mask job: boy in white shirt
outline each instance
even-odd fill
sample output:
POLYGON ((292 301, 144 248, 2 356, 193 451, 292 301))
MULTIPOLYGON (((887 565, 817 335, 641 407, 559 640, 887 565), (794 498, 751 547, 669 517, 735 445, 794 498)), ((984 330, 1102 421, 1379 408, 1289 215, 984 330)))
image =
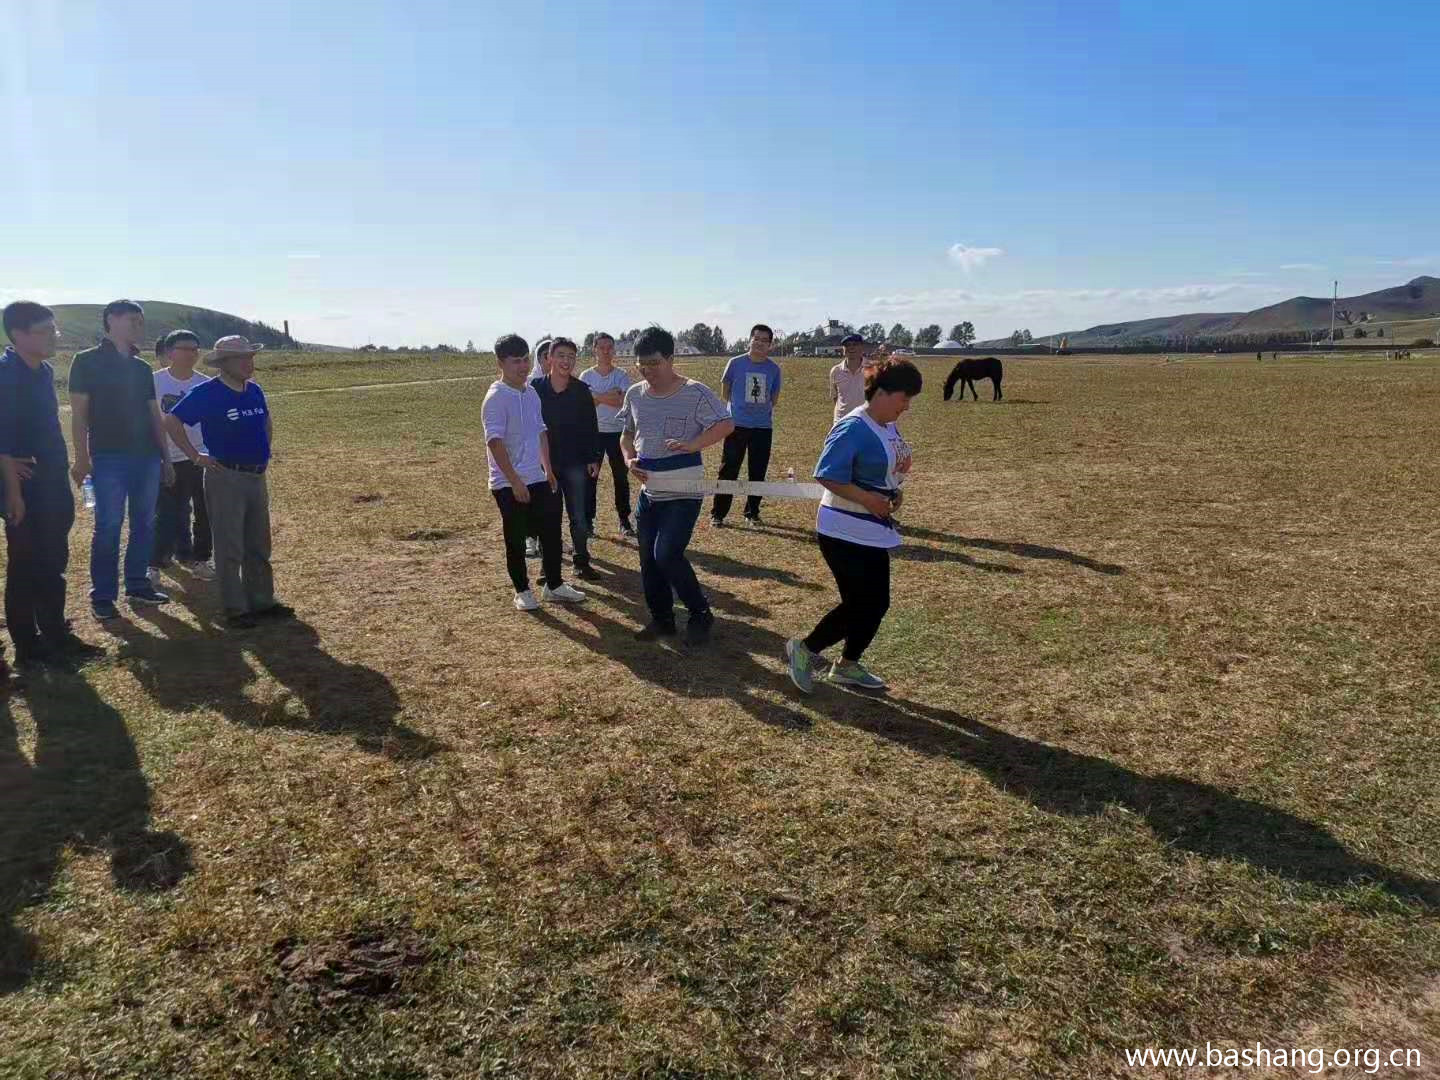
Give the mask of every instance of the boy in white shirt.
MULTIPOLYGON (((212 538, 204 491, 204 470, 193 462, 167 437, 166 450, 174 472, 174 484, 161 486, 156 506, 156 532, 150 572, 152 586, 157 582, 159 570, 176 559, 198 577, 208 580, 215 576, 209 564, 212 552, 212 538)), ((175 330, 157 340, 155 348, 157 362, 164 365, 154 372, 155 395, 162 412, 167 413, 191 390, 211 380, 194 370, 201 351, 198 336, 187 330, 175 330)), ((203 455, 207 452, 199 427, 188 427, 186 431, 194 447, 203 455)))
POLYGON ((584 593, 563 582, 561 559, 562 502, 557 491, 558 483, 550 463, 548 440, 539 396, 526 380, 530 357, 527 342, 516 334, 502 336, 494 345, 500 376, 488 389, 482 409, 491 492, 501 513, 507 568, 515 593, 513 604, 518 611, 534 611, 540 606, 529 586, 525 547, 533 521, 538 527, 544 582, 542 598, 574 603, 585 600, 584 593))
MULTIPOLYGON (((622 537, 634 539, 636 535, 631 519, 628 471, 620 447, 622 424, 618 414, 631 381, 626 371, 614 364, 615 340, 609 333, 601 332, 596 335, 593 345, 597 364, 585 370, 579 377, 591 389, 596 405, 598 427, 602 451, 609 462, 615 489, 615 505, 622 537)), ((597 508, 598 474, 589 480, 587 497, 588 519, 591 523, 591 537, 595 535, 594 523, 597 508)))

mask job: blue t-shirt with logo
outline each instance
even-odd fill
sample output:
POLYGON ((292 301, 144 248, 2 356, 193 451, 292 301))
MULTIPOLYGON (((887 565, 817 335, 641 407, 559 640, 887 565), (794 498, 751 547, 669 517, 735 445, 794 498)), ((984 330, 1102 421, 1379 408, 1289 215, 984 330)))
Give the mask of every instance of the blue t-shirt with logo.
POLYGON ((187 426, 199 425, 210 454, 218 463, 240 465, 265 465, 270 460, 270 442, 266 429, 268 411, 264 394, 255 382, 249 381, 242 392, 234 391, 218 377, 191 390, 169 412, 187 426))
POLYGON ((770 359, 756 363, 746 353, 729 360, 722 377, 722 383, 729 389, 731 417, 737 427, 758 428, 772 428, 774 399, 781 389, 782 378, 780 366, 770 359))

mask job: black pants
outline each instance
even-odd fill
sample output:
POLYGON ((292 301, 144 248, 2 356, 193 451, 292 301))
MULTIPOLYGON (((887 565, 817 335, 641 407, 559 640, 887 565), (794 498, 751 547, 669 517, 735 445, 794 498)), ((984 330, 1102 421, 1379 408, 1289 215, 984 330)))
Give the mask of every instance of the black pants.
POLYGON ((173 556, 183 561, 208 561, 212 553, 212 537, 204 491, 204 470, 192 461, 174 462, 175 483, 167 488, 162 482, 157 499, 155 544, 151 560, 151 566, 164 566, 173 556), (193 533, 190 525, 193 507, 193 533))
POLYGON ((65 622, 66 572, 69 555, 68 537, 74 522, 74 503, 65 472, 22 483, 22 493, 27 509, 19 527, 6 526, 8 557, 5 590, 6 621, 18 657, 22 658, 45 639, 58 643, 68 632, 65 622))
MULTIPOLYGON (((738 478, 741 464, 748 450, 749 458, 747 477, 752 481, 761 481, 765 479, 771 454, 773 430, 769 428, 747 428, 738 426, 724 441, 719 479, 734 480, 738 478)), ((715 494, 711 513, 714 520, 723 520, 730 510, 733 496, 726 494, 715 494)), ((747 496, 744 514, 747 518, 758 517, 761 503, 761 496, 747 496)))
MULTIPOLYGON (((621 433, 599 432, 599 438, 604 454, 604 460, 608 460, 614 485, 614 503, 620 523, 629 522, 631 517, 629 476, 620 447, 621 433)), ((593 526, 596 518, 599 476, 589 478, 587 501, 588 519, 593 526)))
POLYGON ((818 653, 843 640, 845 645, 842 655, 846 661, 858 661, 873 639, 888 609, 890 601, 890 581, 889 550, 861 545, 819 534, 818 539, 820 550, 838 585, 842 602, 827 614, 804 641, 810 652, 818 653))
POLYGON ((525 542, 533 527, 540 540, 542 551, 543 581, 553 589, 563 583, 561 530, 562 522, 562 500, 558 493, 552 491, 546 481, 528 485, 530 503, 521 503, 509 487, 492 491, 502 516, 507 568, 515 591, 519 593, 530 589, 525 556, 525 542))

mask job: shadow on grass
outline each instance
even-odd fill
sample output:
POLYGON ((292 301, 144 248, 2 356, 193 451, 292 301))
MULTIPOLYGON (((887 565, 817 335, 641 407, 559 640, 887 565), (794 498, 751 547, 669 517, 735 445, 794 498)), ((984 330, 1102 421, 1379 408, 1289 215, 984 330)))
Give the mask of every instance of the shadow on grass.
POLYGON ((28 983, 38 959, 34 939, 14 924, 19 911, 46 898, 60 867, 62 853, 68 847, 107 853, 115 887, 132 892, 162 892, 175 886, 193 867, 188 845, 176 834, 151 829, 150 793, 135 746, 120 714, 101 700, 90 685, 77 674, 56 671, 31 674, 26 698, 37 731, 33 766, 19 749, 17 729, 7 701, 0 701, 0 994, 16 990, 28 983))
MULTIPOLYGON (((237 632, 199 630, 160 609, 147 609, 141 617, 163 637, 122 621, 112 627, 126 645, 121 657, 156 703, 166 710, 181 712, 200 707, 216 708, 232 722, 252 728, 278 727, 311 733, 349 735, 362 750, 404 758, 422 758, 443 749, 440 744, 398 722, 402 702, 387 676, 365 665, 344 663, 325 651, 315 628, 299 619, 263 623, 253 629, 237 632), (292 699, 265 706, 249 697, 244 690, 256 679, 246 655, 253 656, 292 699)), ((191 597, 183 599, 203 625, 213 624, 213 612, 191 597)))
MULTIPOLYGON (((1029 559, 1061 561, 1107 575, 1125 574, 1124 566, 1099 561, 1067 550, 1034 544, 968 537, 930 529, 902 522, 900 528, 901 537, 924 540, 1009 554, 1029 559)), ((896 558, 909 561, 958 561, 985 571, 1008 573, 1021 573, 1018 568, 1002 564, 978 561, 962 553, 905 545, 893 552, 896 558)), ((766 530, 795 537, 814 540, 814 529, 782 525, 766 525, 766 530)))
MULTIPOLYGON (((954 562, 982 572, 1012 575, 1024 574, 1021 568, 1005 564, 977 559, 965 553, 940 548, 903 544, 891 551, 892 559, 910 562, 954 562)), ((809 528, 766 523, 761 530, 780 535, 784 538, 814 543, 816 534, 813 527, 809 528)), ((816 552, 818 558, 818 545, 816 552)))
MULTIPOLYGON (((688 698, 728 698, 760 722, 803 730, 818 716, 896 742, 920 753, 952 759, 980 772, 999 790, 1025 799, 1042 811, 1070 816, 1098 815, 1114 804, 1138 816, 1165 845, 1209 858, 1243 860, 1260 869, 1297 881, 1335 889, 1362 881, 1431 909, 1440 907, 1440 884, 1392 869, 1350 852, 1325 828, 1284 811, 1185 777, 1143 774, 1103 759, 1026 739, 954 711, 900 699, 844 690, 821 683, 812 697, 800 699, 783 670, 783 636, 751 622, 720 618, 711 645, 699 648, 634 643, 629 634, 646 617, 643 607, 623 597, 595 596, 625 613, 624 625, 598 612, 596 603, 573 611, 598 631, 596 638, 544 612, 540 617, 562 634, 623 664, 642 681, 688 698)), ((639 592, 638 576, 634 582, 616 581, 629 592, 639 592)))
MULTIPOLYGON (((792 728, 807 728, 812 720, 805 711, 783 703, 784 692, 790 688, 788 677, 760 664, 751 653, 743 628, 754 624, 745 621, 768 614, 722 591, 707 587, 706 591, 716 617, 710 643, 692 648, 679 636, 652 643, 635 642, 633 635, 650 617, 643 603, 630 598, 644 594, 638 572, 616 566, 603 583, 615 592, 591 591, 588 603, 567 609, 575 618, 589 625, 596 633, 588 633, 542 609, 534 617, 583 647, 597 651, 626 667, 637 679, 688 699, 728 699, 762 722, 792 728), (781 702, 761 695, 767 690, 781 697, 781 702), (605 608, 621 616, 612 619, 605 608)), ((679 609, 680 629, 684 630, 683 608, 679 609)))
POLYGON ((979 770, 999 789, 1024 798, 1043 811, 1071 816, 1098 815, 1109 805, 1119 805, 1140 818, 1168 846, 1210 858, 1241 859, 1258 868, 1294 880, 1334 889, 1362 881, 1431 909, 1440 907, 1440 883, 1398 871, 1349 852, 1330 832, 1315 823, 1214 786, 1171 775, 1146 775, 1102 759, 1019 737, 957 712, 895 698, 878 698, 828 687, 836 706, 832 719, 903 744, 922 753, 953 758, 979 770))

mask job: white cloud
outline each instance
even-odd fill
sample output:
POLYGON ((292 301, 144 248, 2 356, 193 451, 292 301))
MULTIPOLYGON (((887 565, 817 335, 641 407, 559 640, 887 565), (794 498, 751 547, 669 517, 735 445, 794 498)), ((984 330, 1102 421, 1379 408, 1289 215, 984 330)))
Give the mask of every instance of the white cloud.
POLYGON ((708 317, 732 317, 735 313, 735 308, 732 302, 723 302, 704 309, 703 314, 708 317))
POLYGON ((553 306, 552 310, 558 313, 567 313, 576 311, 580 309, 580 305, 572 303, 562 303, 553 306))
POLYGON ((1377 264, 1404 267, 1424 267, 1440 265, 1440 255, 1428 255, 1424 256, 1414 256, 1399 258, 1385 258, 1376 260, 1377 264))
POLYGON ((1289 263, 1280 265, 1280 269, 1286 271, 1293 271, 1316 272, 1324 270, 1326 268, 1318 264, 1303 262, 1297 263, 1289 263))
POLYGON ((293 252, 287 254, 286 258, 290 260, 317 260, 323 257, 317 252, 293 252))
POLYGON ((948 258, 968 273, 984 265, 987 261, 1004 255, 1004 250, 997 247, 971 247, 961 243, 955 243, 950 246, 947 252, 948 258))

